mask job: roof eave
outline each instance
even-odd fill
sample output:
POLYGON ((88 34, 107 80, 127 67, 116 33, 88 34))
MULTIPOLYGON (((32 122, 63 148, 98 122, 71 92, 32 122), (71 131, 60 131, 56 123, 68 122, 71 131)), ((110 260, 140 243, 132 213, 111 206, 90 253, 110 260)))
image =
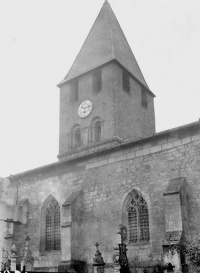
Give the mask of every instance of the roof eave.
POLYGON ((57 85, 57 87, 59 87, 60 89, 60 87, 74 79, 79 77, 85 74, 90 72, 95 69, 99 67, 101 67, 111 62, 117 62, 121 67, 125 68, 134 79, 136 81, 141 85, 154 97, 156 97, 154 93, 149 89, 150 88, 146 86, 139 80, 125 67, 115 58, 110 58, 112 59, 108 60, 107 61, 102 63, 97 66, 92 67, 84 72, 84 73, 77 74, 76 76, 69 78, 66 79, 66 78, 57 85))

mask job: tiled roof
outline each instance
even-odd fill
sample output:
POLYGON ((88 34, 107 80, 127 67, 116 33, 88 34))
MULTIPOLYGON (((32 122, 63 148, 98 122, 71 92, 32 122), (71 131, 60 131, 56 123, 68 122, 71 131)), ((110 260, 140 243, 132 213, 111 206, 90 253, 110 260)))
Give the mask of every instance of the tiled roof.
POLYGON ((113 60, 116 60, 125 68, 140 82, 147 88, 149 89, 140 69, 130 47, 122 30, 118 22, 116 17, 107 1, 105 1, 85 41, 72 66, 67 75, 64 79, 59 85, 65 82, 89 71, 113 60))

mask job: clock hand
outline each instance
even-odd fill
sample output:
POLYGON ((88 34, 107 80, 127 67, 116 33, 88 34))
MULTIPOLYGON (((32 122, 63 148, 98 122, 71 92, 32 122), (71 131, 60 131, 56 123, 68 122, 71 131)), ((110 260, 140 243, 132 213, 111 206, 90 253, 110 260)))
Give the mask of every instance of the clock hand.
POLYGON ((89 105, 90 106, 86 106, 85 109, 88 108, 92 107, 89 105))
POLYGON ((85 110, 85 107, 81 106, 81 109, 85 110))

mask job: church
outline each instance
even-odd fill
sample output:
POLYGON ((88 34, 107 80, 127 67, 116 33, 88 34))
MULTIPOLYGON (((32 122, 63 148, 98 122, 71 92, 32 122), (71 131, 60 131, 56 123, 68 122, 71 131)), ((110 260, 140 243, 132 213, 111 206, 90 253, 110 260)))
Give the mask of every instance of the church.
POLYGON ((200 220, 199 186, 200 176, 200 121, 157 133, 155 131, 154 94, 148 85, 143 75, 110 4, 105 1, 80 51, 65 78, 58 85, 60 92, 59 151, 57 162, 10 176, 1 180, 0 211, 4 221, 0 223, 0 249, 1 262, 11 256, 11 262, 15 259, 17 268, 27 265, 28 271, 41 272, 94 272, 95 253, 101 252, 103 260, 102 270, 106 273, 119 272, 118 255, 119 257, 120 231, 123 226, 124 234, 123 241, 126 246, 130 272, 152 272, 156 265, 172 264, 174 272, 183 272, 187 262, 182 254, 177 251, 171 251, 170 246, 178 244, 183 236, 191 241, 199 232, 200 220))

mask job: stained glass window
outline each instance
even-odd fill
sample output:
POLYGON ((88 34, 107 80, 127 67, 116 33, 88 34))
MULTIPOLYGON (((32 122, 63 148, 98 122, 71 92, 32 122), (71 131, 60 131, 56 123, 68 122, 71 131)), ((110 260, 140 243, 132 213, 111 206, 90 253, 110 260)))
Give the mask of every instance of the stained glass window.
POLYGON ((45 240, 45 250, 60 250, 60 207, 58 203, 55 199, 52 199, 49 203, 46 210, 46 221, 45 240))
POLYGON ((129 242, 131 243, 148 242, 150 238, 149 233, 149 222, 148 209, 147 204, 143 197, 140 195, 135 191, 133 191, 128 201, 127 206, 128 218, 128 222, 129 242))
POLYGON ((138 231, 137 222, 137 213, 136 208, 132 207, 130 209, 129 207, 128 214, 128 220, 129 236, 129 241, 132 242, 136 243, 137 241, 137 229, 138 231))

